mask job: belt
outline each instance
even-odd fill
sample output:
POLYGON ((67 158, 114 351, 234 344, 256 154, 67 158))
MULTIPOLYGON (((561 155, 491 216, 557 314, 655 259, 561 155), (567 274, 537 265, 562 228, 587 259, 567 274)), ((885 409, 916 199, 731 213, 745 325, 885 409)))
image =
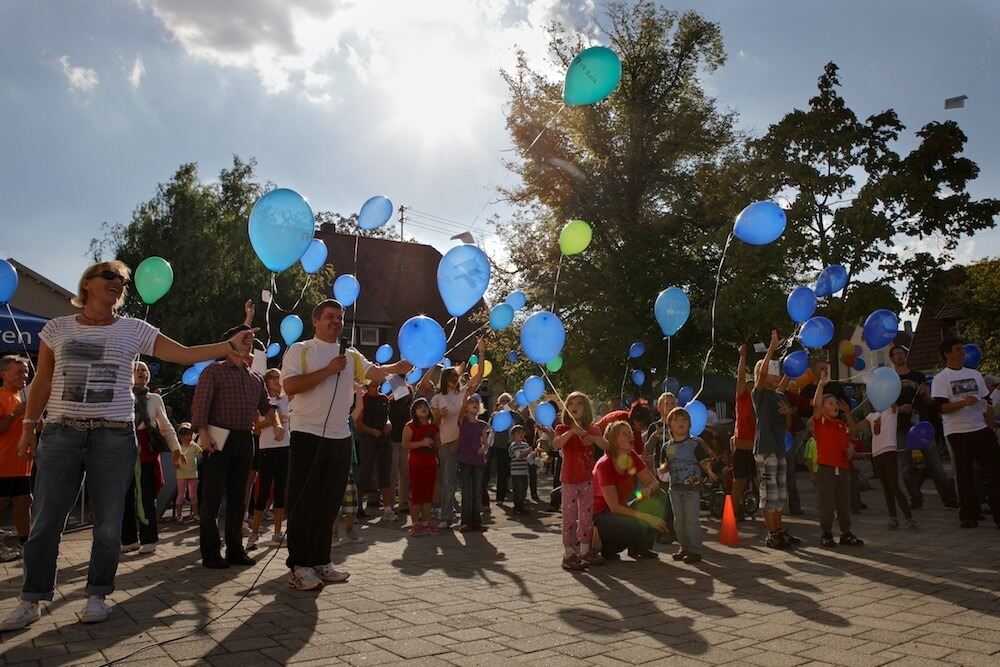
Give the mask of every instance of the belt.
POLYGON ((132 421, 118 421, 103 419, 86 419, 68 418, 64 417, 54 422, 80 431, 87 431, 107 428, 108 429, 130 429, 135 427, 132 421))

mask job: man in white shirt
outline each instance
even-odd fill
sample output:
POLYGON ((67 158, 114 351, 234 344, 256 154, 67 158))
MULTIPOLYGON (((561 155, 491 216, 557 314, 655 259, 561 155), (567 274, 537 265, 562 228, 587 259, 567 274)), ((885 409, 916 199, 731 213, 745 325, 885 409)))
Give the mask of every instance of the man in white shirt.
POLYGON ((322 586, 322 582, 344 582, 350 575, 333 569, 329 556, 332 544, 332 522, 339 512, 351 466, 353 441, 348 420, 353 403, 355 382, 381 382, 390 374, 405 375, 413 366, 404 361, 381 367, 374 365, 356 350, 347 348, 346 339, 338 339, 343 331, 345 309, 339 302, 329 299, 319 303, 312 312, 314 338, 293 344, 285 352, 282 365, 282 386, 291 399, 290 412, 289 468, 286 495, 288 506, 287 526, 289 585, 299 590, 313 590, 322 586))
POLYGON ((1000 529, 1000 450, 993 428, 995 424, 993 408, 987 399, 989 394, 983 376, 976 370, 963 367, 965 355, 964 345, 957 339, 952 337, 943 340, 938 349, 948 365, 934 377, 931 394, 941 408, 944 433, 952 450, 960 505, 959 514, 961 528, 973 528, 977 526, 980 500, 975 493, 973 476, 974 462, 978 464, 984 479, 994 522, 1000 529))

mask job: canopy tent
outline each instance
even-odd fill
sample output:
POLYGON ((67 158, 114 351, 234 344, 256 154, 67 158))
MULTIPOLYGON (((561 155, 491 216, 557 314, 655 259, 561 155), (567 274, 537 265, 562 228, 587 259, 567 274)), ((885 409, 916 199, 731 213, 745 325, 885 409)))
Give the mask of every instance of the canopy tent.
POLYGON ((7 307, 0 307, 0 351, 8 353, 23 353, 25 348, 32 354, 37 354, 39 347, 39 334, 42 328, 48 321, 47 319, 13 307, 8 311, 7 307), (11 312, 15 318, 12 322, 11 312), (20 330, 20 337, 17 335, 20 330))

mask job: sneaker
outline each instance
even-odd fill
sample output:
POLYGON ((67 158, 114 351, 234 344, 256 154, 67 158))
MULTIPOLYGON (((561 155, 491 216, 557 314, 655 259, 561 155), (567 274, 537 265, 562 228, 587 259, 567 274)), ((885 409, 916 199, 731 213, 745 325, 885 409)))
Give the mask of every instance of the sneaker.
POLYGON ((23 601, 19 601, 18 605, 11 612, 0 624, 0 631, 9 631, 22 629, 38 621, 41 615, 41 605, 37 602, 23 601))
POLYGON ((272 536, 271 540, 273 544, 278 545, 284 543, 285 539, 285 533, 281 532, 275 532, 272 536))
POLYGON ((89 596, 80 617, 80 622, 87 624, 104 622, 109 616, 112 609, 107 605, 103 596, 89 596))
POLYGON ((701 554, 695 553, 688 553, 683 557, 683 562, 687 564, 693 564, 698 562, 702 560, 701 554))
POLYGON ((324 582, 337 583, 343 583, 347 581, 349 577, 349 573, 336 570, 331 563, 313 569, 317 577, 324 582))
POLYGON ((425 532, 423 526, 420 524, 416 523, 411 526, 410 533, 411 537, 417 537, 421 535, 425 532))
POLYGON ((675 561, 683 561, 687 553, 684 549, 680 549, 673 554, 672 555, 672 559, 675 561))
POLYGON ((786 529, 782 529, 780 534, 782 538, 787 545, 793 546, 801 544, 801 540, 790 533, 786 529))
POLYGON ((906 528, 911 531, 919 531, 919 527, 915 521, 911 518, 906 521, 906 528))
POLYGON ((273 511, 269 510, 265 512, 265 519, 270 521, 274 519, 273 511))
POLYGON ((837 544, 833 537, 831 533, 824 533, 821 538, 821 546, 829 548, 833 548, 837 546, 837 544))
POLYGON ((313 568, 297 566, 290 570, 288 582, 290 587, 302 591, 306 591, 315 590, 322 587, 323 583, 321 579, 317 576, 313 568))
POLYGON ((887 522, 885 527, 889 530, 895 530, 899 528, 899 522, 898 518, 892 517, 887 522))
POLYGON ((259 533, 252 533, 248 538, 246 543, 245 550, 248 551, 254 550, 257 546, 259 539, 259 533))
POLYGON ((562 569, 569 571, 581 571, 587 569, 587 565, 579 556, 574 553, 572 555, 564 557, 562 561, 562 569))
POLYGON ((22 554, 20 548, 16 546, 10 547, 5 547, 0 544, 0 563, 12 562, 22 559, 22 554))
POLYGON ((848 532, 843 534, 842 534, 839 541, 841 545, 856 546, 861 546, 865 545, 863 541, 852 533, 848 532))
POLYGON ((585 564, 589 566, 603 566, 606 561, 598 552, 591 551, 586 554, 580 556, 580 560, 585 564))
POLYGON ((156 549, 156 543, 152 543, 148 544, 142 544, 137 552, 140 554, 151 554, 155 553, 156 549))
POLYGON ((777 533, 769 533, 765 541, 765 546, 774 549, 785 549, 790 546, 781 532, 777 533))
POLYGON ((140 547, 139 543, 132 543, 127 545, 123 544, 121 547, 121 553, 123 554, 138 551, 140 547))
POLYGON ((343 540, 344 543, 359 543, 364 540, 353 531, 349 531, 345 533, 343 540))

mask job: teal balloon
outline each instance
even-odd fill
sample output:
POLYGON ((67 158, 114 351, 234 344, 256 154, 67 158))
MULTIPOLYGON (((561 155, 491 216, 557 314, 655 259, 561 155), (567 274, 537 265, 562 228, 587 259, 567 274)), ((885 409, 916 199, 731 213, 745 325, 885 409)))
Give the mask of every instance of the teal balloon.
POLYGON ((875 411, 881 412, 887 409, 897 401, 902 387, 900 378, 893 367, 881 367, 873 371, 870 378, 866 384, 867 396, 875 411))
POLYGON ((520 310, 526 306, 527 299, 524 293, 519 290, 515 290, 508 295, 505 301, 510 306, 516 311, 520 310))
POLYGON ((699 436, 704 430, 707 424, 708 415, 706 406, 697 400, 693 400, 686 404, 684 408, 690 416, 690 434, 693 436, 699 436))
POLYGON ((377 363, 382 364, 389 362, 392 358, 394 354, 394 351, 391 345, 387 344, 383 344, 376 350, 375 359, 377 363))
POLYGON ((565 103, 570 106, 578 106, 595 104, 607 98, 618 87, 622 73, 622 64, 617 54, 609 48, 602 46, 595 46, 584 50, 573 59, 567 71, 564 83, 563 98, 565 103))
POLYGON ((315 273, 323 267, 327 260, 328 252, 326 245, 321 239, 313 238, 306 251, 299 260, 305 272, 310 275, 315 273))
POLYGON ((733 229, 733 234, 742 241, 751 245, 766 245, 774 241, 782 235, 786 225, 786 214, 776 203, 769 201, 757 201, 744 208, 737 217, 733 229))
POLYGON ((418 368, 430 368, 434 366, 445 356, 446 348, 446 337, 441 325, 434 320, 426 316, 421 315, 413 317, 406 321, 400 329, 398 336, 398 344, 401 357, 418 368))
POLYGON ((440 260, 437 273, 437 281, 439 292, 449 313, 454 317, 459 317, 465 314, 480 301, 488 286, 491 272, 489 261, 484 252, 475 245, 463 244, 448 251, 440 260))
POLYGON ((786 306, 789 314, 793 322, 798 323, 804 322, 814 315, 817 305, 817 294, 811 289, 804 286, 798 286, 793 289, 788 297, 786 306))
POLYGON ((341 274, 335 281, 333 287, 333 292, 334 298, 347 308, 354 304, 360 294, 361 285, 355 276, 351 274, 341 274))
POLYGON ((268 270, 275 272, 280 272, 290 267, 301 258, 308 248, 313 238, 314 230, 314 218, 312 210, 303 197, 293 190, 282 188, 267 193, 257 201, 251 212, 248 223, 248 232, 251 244, 258 257, 268 270))
POLYGON ((19 280, 18 275, 12 264, 6 260, 0 260, 0 304, 5 304, 11 299, 17 288, 19 280))
POLYGON ((505 302, 496 306, 491 310, 489 318, 489 324, 491 328, 496 331, 502 330, 508 327, 513 322, 514 314, 514 308, 505 302))
POLYGON ((267 348, 265 352, 266 358, 273 358, 279 355, 281 349, 279 343, 273 341, 267 348))
POLYGON ((642 387, 645 383, 646 378, 643 370, 639 369, 634 369, 631 374, 631 379, 633 383, 637 386, 642 387))
POLYGON ((292 314, 287 316, 281 321, 280 328, 280 333, 287 347, 298 341, 302 334, 304 328, 302 320, 296 315, 292 314))
POLYGON ((556 416, 556 409, 550 402, 544 402, 539 404, 535 410, 535 421, 542 426, 547 428, 551 427, 555 420, 556 416))
POLYGON ((802 327, 799 336, 803 346, 813 348, 818 348, 823 347, 831 341, 834 335, 834 325, 827 317, 818 316, 810 319, 805 322, 802 327))
POLYGON ((494 414, 491 420, 491 426, 494 432, 505 432, 512 426, 513 420, 512 413, 507 410, 503 410, 494 414))
POLYGON ((815 291, 816 295, 820 297, 830 296, 842 290, 846 287, 848 280, 848 275, 846 269, 841 265, 835 264, 827 267, 822 271, 817 281, 815 291))
POLYGON ((558 317, 549 311, 539 311, 527 318, 521 327, 520 336, 521 347, 530 360, 537 364, 543 365, 560 354, 565 342, 565 331, 563 325, 558 317))
POLYGON ((541 377, 532 375, 525 380, 523 387, 524 396, 530 404, 540 399, 544 393, 545 389, 545 385, 544 381, 541 377))
POLYGON ((654 315, 665 336, 673 336, 686 322, 690 313, 690 303, 687 296, 680 287, 670 287, 659 293, 654 304, 654 315))
POLYGON ((393 204, 386 196, 372 196, 363 204, 359 213, 358 223, 359 229, 370 230, 383 226, 391 217, 393 212, 393 204))

